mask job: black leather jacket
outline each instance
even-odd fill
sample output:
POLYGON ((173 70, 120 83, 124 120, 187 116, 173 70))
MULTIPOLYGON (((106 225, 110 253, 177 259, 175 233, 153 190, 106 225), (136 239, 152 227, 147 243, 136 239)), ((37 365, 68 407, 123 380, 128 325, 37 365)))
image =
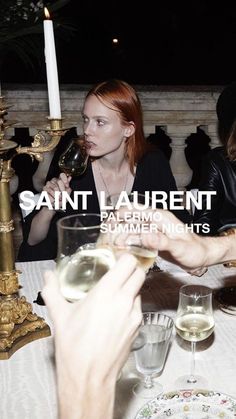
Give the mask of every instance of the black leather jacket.
POLYGON ((217 192, 216 196, 213 196, 211 200, 211 210, 206 210, 206 202, 203 202, 202 210, 196 210, 194 214, 194 223, 208 223, 210 226, 210 231, 209 235, 216 235, 219 228, 228 224, 236 224, 236 161, 230 162, 223 147, 217 147, 209 152, 205 159, 205 163, 203 166, 202 179, 199 190, 210 191, 215 191, 217 192))

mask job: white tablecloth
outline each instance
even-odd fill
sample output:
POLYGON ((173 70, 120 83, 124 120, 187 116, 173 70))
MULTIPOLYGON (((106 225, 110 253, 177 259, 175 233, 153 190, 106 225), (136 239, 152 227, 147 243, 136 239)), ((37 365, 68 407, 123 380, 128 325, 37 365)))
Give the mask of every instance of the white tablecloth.
MULTIPOLYGON (((18 350, 8 361, 0 361, 0 392, 1 396, 0 419, 57 419, 57 411, 55 372, 53 353, 53 340, 51 336, 31 343, 18 350)), ((196 373, 204 375, 209 383, 208 388, 226 393, 236 397, 236 317, 223 313, 215 302, 214 315, 216 324, 214 334, 211 338, 197 344, 196 363, 196 373)), ((143 310, 157 310, 175 317, 178 300, 178 291, 180 286, 185 283, 205 284, 214 290, 220 287, 236 283, 236 268, 227 269, 221 265, 212 267, 202 278, 192 277, 173 265, 164 265, 168 271, 160 274, 153 274, 148 280, 150 287, 145 285, 142 293, 143 305, 143 310)), ((122 372, 122 376, 117 385, 114 419, 133 419, 145 400, 137 398, 132 394, 132 387, 137 381, 139 377, 135 366, 132 352, 122 372)), ((163 373, 157 379, 164 385, 164 391, 177 389, 174 383, 179 376, 189 372, 190 364, 190 349, 188 344, 177 338, 174 333, 173 339, 163 373)), ((38 291, 42 289, 43 280, 42 275, 43 271, 54 266, 54 262, 49 261, 41 262, 18 263, 17 268, 21 270, 20 282, 22 286, 21 294, 26 296, 28 301, 32 303, 36 299, 38 291)), ((34 311, 43 317, 50 323, 46 308, 33 303, 34 311)))

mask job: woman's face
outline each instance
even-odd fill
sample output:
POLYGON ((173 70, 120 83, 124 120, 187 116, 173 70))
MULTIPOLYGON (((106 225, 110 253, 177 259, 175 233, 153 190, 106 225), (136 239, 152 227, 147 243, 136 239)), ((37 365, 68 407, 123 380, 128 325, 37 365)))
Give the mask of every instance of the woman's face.
POLYGON ((96 157, 110 154, 118 150, 124 151, 126 137, 130 136, 133 131, 131 132, 133 125, 131 124, 127 126, 122 126, 121 120, 118 111, 110 109, 98 100, 96 96, 90 95, 85 102, 83 112, 83 127, 90 156, 96 157))

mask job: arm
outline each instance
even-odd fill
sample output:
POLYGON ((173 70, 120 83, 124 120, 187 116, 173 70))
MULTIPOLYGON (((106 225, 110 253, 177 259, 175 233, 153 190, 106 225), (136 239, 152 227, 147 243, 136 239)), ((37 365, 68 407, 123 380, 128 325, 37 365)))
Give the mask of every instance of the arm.
MULTIPOLYGON (((32 246, 37 244, 46 238, 48 233, 51 221, 54 216, 56 212, 55 210, 51 210, 47 207, 43 207, 35 216, 32 221, 30 230, 28 238, 28 244, 32 246)), ((47 192, 51 203, 54 203, 55 198, 54 197, 55 191, 67 191, 69 194, 71 191, 69 184, 71 177, 67 177, 63 172, 58 179, 54 178, 51 181, 47 182, 43 190, 47 192)))
POLYGON ((143 241, 145 242, 151 247, 159 250, 160 256, 167 260, 178 264, 183 268, 187 270, 202 267, 206 267, 214 264, 226 262, 236 258, 236 239, 235 235, 232 235, 220 237, 202 237, 187 230, 185 225, 180 222, 175 216, 168 211, 159 210, 160 220, 156 223, 159 231, 156 233, 143 235, 143 241), (171 227, 171 228, 164 230, 165 227, 171 227))
POLYGON ((54 150, 52 150, 52 151, 44 153, 43 158, 43 159, 40 163, 39 161, 38 167, 34 174, 33 175, 32 179, 34 188, 36 189, 36 191, 40 192, 42 191, 45 184, 45 181, 46 175, 50 166, 54 154, 54 150))
POLYGON ((123 365, 127 358, 133 341, 137 334, 142 319, 141 302, 138 294, 145 278, 144 272, 140 268, 136 268, 137 261, 132 255, 123 255, 117 263, 97 284, 88 294, 85 299, 73 304, 67 302, 60 294, 57 278, 50 272, 46 278, 46 285, 43 290, 43 294, 55 327, 55 343, 60 419, 112 419, 116 379, 123 365))
MULTIPOLYGON (((177 264, 187 271, 208 266, 219 263, 227 262, 236 258, 236 239, 235 234, 227 236, 217 237, 202 237, 190 231, 190 227, 184 224, 179 220, 168 210, 139 210, 141 216, 137 218, 138 210, 134 209, 135 215, 133 219, 129 217, 128 222, 132 224, 141 224, 143 218, 141 213, 144 213, 146 218, 151 225, 148 230, 145 228, 141 235, 143 245, 151 249, 158 250, 161 257, 169 261, 177 264)), ((119 219, 125 218, 125 214, 128 208, 123 208, 118 211, 119 219)), ((126 239, 126 235, 119 234, 120 245, 126 239)))

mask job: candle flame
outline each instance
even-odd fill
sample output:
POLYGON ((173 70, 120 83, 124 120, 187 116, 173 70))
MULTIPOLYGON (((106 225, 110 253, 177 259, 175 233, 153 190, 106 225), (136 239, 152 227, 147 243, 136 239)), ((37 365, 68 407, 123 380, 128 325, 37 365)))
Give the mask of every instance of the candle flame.
POLYGON ((45 7, 44 6, 44 11, 45 17, 46 19, 50 19, 50 14, 47 8, 45 7))

